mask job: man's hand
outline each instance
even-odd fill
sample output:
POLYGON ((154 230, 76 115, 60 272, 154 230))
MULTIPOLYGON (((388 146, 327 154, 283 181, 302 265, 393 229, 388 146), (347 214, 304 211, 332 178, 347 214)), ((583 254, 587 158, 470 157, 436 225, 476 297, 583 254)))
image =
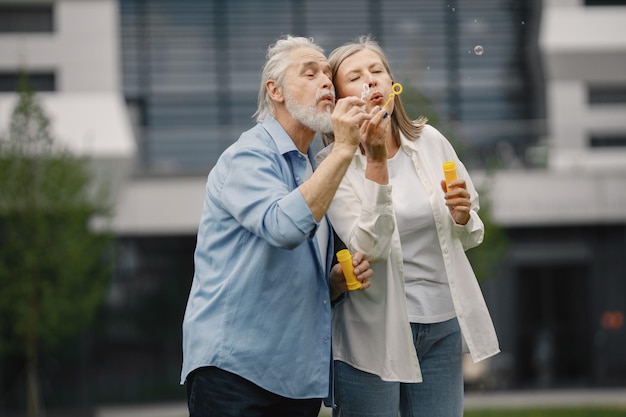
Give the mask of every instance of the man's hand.
POLYGON ((335 141, 335 147, 347 146, 351 148, 353 154, 361 139, 360 126, 367 120, 369 120, 373 117, 362 109, 364 102, 358 98, 349 96, 338 100, 332 114, 332 119, 335 141))

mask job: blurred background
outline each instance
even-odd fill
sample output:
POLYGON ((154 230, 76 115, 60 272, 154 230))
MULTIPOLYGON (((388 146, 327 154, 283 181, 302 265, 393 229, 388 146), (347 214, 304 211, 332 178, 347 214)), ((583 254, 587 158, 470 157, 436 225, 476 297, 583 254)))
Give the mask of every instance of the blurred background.
MULTIPOLYGON (((253 125, 261 70, 267 47, 284 33, 313 37, 327 52, 363 34, 372 34, 388 54, 396 81, 404 84, 403 100, 411 116, 424 115, 452 141, 480 189, 487 232, 483 250, 470 252, 500 339, 502 354, 478 365, 466 365, 467 391, 626 387, 626 126, 626 1, 576 0, 354 0, 0 0, 0 135, 8 128, 17 98, 19 74, 24 71, 50 121, 51 135, 78 155, 89 158, 94 172, 110 181, 115 211, 109 226, 114 235, 113 264, 105 296, 91 323, 55 348, 40 348, 38 366, 41 400, 49 410, 82 410, 83 415, 102 405, 185 401, 185 390, 179 384, 181 360, 181 323, 193 272, 193 254, 206 177, 222 151, 253 125)), ((23 351, 0 351, 0 415, 21 412, 26 400, 26 361, 23 351)))

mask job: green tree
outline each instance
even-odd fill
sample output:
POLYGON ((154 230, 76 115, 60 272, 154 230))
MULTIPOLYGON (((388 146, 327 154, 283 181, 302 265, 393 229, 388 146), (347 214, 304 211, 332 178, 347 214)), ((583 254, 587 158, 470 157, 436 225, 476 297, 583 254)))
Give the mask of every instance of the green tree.
POLYGON ((467 255, 473 268, 479 282, 495 276, 497 272, 497 267, 507 252, 509 241, 506 231, 493 220, 491 204, 491 187, 490 182, 492 177, 490 175, 478 191, 480 196, 480 217, 484 224, 485 233, 483 243, 480 245, 467 251, 467 255))
POLYGON ((97 188, 87 159, 78 157, 54 143, 50 130, 50 123, 33 91, 29 88, 23 75, 20 86, 19 99, 14 109, 8 131, 0 141, 0 354, 24 355, 26 366, 26 393, 28 416, 39 416, 43 405, 39 382, 38 359, 43 351, 53 352, 65 341, 91 323, 106 294, 112 263, 109 255, 112 239, 109 233, 94 230, 90 225, 96 219, 108 219, 110 215, 105 192, 93 192, 97 188))

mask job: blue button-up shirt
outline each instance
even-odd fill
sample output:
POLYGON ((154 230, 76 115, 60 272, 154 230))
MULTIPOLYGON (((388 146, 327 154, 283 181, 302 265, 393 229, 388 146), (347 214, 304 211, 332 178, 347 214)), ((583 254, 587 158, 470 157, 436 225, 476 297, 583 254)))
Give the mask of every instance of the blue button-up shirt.
POLYGON ((198 367, 215 366, 238 375, 269 391, 289 398, 322 398, 328 396, 331 353, 331 307, 328 278, 332 257, 332 237, 325 255, 327 268, 323 270, 315 234, 318 226, 298 187, 306 177, 306 157, 299 153, 290 137, 275 119, 270 116, 245 133, 224 152, 209 175, 194 257, 195 272, 183 323, 183 364, 181 383, 185 382, 188 374, 198 367))

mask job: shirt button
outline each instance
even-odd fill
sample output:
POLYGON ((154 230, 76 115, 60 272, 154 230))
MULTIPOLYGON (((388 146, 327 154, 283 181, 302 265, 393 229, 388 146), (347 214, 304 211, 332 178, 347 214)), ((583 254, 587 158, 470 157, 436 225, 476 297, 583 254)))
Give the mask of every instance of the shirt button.
POLYGON ((300 181, 300 177, 298 175, 296 178, 297 181, 300 181))
POLYGON ((447 254, 448 253, 448 249, 446 248, 444 248, 443 251, 444 254, 447 254))
POLYGON ((327 304, 327 300, 323 300, 323 304, 327 304))
POLYGON ((323 340, 326 341, 330 340, 329 339, 329 337, 328 336, 324 336, 323 340))

